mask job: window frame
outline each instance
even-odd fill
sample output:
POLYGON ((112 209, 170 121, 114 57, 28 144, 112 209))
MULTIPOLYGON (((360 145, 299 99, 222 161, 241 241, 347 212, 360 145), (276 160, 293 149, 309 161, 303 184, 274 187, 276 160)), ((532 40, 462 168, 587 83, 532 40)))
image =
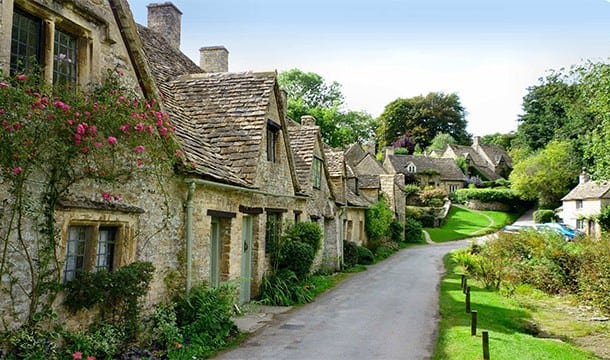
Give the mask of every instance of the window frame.
POLYGON ((406 167, 406 171, 410 174, 415 174, 417 172, 417 168, 415 164, 411 163, 409 163, 406 167))
POLYGON ((582 209, 583 207, 583 200, 576 200, 576 209, 582 209))
POLYGON ((311 177, 312 187, 316 189, 320 189, 321 188, 322 178, 322 173, 323 163, 322 159, 317 156, 314 156, 312 160, 312 164, 311 177))
POLYGON ((113 271, 119 266, 120 246, 124 242, 125 230, 125 224, 99 222, 95 223, 72 222, 68 225, 65 243, 65 249, 64 264, 62 274, 64 283, 73 280, 78 272, 102 271, 100 270, 113 271), (112 250, 101 253, 100 244, 105 243, 112 243, 112 250), (100 235, 112 228, 112 239, 100 240, 100 235), (103 264, 99 264, 99 256, 102 255, 106 256, 110 253, 110 260, 106 259, 103 264), (79 231, 79 238, 74 240, 73 236, 73 231, 79 231), (78 241, 76 255, 72 251, 74 248, 72 244, 78 241), (70 258, 75 256, 80 257, 80 261, 71 262, 70 258))
POLYGON ((34 65, 39 67, 45 81, 51 84, 61 84, 78 85, 86 80, 82 78, 81 69, 81 60, 88 62, 87 57, 88 50, 84 47, 88 31, 66 19, 62 19, 61 26, 55 26, 60 23, 48 18, 44 12, 31 9, 26 9, 15 5, 11 16, 13 20, 10 36, 9 70, 11 74, 31 72, 34 65), (16 20, 18 16, 34 21, 38 27, 38 34, 34 40, 36 50, 35 63, 26 59, 24 66, 18 66, 24 57, 31 58, 32 54, 19 55, 15 44, 19 41, 21 32, 16 32, 16 20), (61 69, 64 57, 58 51, 69 50, 71 54, 66 54, 68 66, 61 69))
POLYGON ((270 162, 275 163, 278 161, 277 152, 277 145, 279 137, 279 133, 281 129, 281 126, 271 120, 268 120, 266 130, 266 145, 267 161, 270 162))

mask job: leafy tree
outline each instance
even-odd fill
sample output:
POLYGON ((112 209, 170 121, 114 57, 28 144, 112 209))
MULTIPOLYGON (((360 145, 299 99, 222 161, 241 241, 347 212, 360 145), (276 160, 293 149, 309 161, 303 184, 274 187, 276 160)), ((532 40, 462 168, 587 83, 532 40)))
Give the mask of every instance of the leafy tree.
POLYGON ((581 161, 575 151, 572 142, 553 140, 545 148, 538 151, 516 163, 510 176, 511 188, 522 198, 526 200, 538 200, 540 208, 548 208, 557 206, 560 200, 573 186, 581 168, 581 161))
POLYGON ((519 118, 518 136, 522 142, 533 150, 542 148, 553 139, 576 138, 580 132, 582 112, 579 105, 581 99, 579 86, 570 75, 559 72, 552 72, 545 78, 540 78, 540 84, 528 88, 528 92, 523 99, 523 113, 519 118))
POLYGON ((401 148, 406 149, 406 154, 413 154, 416 145, 414 141, 408 133, 407 131, 403 136, 392 143, 392 147, 397 148, 401 148))
POLYGON ((610 86, 610 64, 600 63, 589 63, 576 69, 581 76, 580 86, 582 93, 582 97, 587 100, 586 106, 592 118, 587 127, 595 129, 584 134, 582 143, 586 164, 593 178, 598 179, 610 179, 610 153, 608 149, 610 146, 610 93, 607 91, 610 86))
POLYGON ((445 133, 439 133, 433 138, 431 143, 426 150, 427 153, 429 153, 436 150, 444 150, 448 144, 456 144, 456 140, 450 135, 445 133))
POLYGON ((372 135, 375 121, 370 114, 362 111, 343 111, 344 98, 341 92, 341 85, 334 81, 328 85, 320 75, 311 72, 306 73, 298 69, 292 69, 278 74, 278 81, 281 87, 287 91, 287 115, 298 122, 303 115, 310 115, 316 117, 316 123, 319 127, 323 141, 333 147, 338 147, 358 142, 366 142, 372 135))
POLYGON ((458 143, 465 144, 470 143, 470 135, 466 130, 465 111, 456 93, 446 94, 439 92, 432 92, 425 96, 418 96, 406 99, 402 98, 397 99, 387 105, 378 120, 377 134, 381 147, 391 143, 407 130, 420 148, 427 148, 431 143, 433 138, 440 133, 446 133, 453 137, 458 143))
POLYGON ((502 147, 508 151, 513 147, 513 143, 518 135, 512 132, 511 133, 505 134, 498 133, 486 135, 481 137, 481 143, 493 145, 497 145, 502 147))

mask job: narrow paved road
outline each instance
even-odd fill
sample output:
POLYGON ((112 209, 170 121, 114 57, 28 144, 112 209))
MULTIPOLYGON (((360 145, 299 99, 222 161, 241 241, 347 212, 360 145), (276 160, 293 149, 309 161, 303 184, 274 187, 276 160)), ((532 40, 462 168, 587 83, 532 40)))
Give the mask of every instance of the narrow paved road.
POLYGON ((276 317, 273 323, 249 339, 238 348, 220 355, 217 359, 291 359, 324 360, 347 359, 351 360, 366 359, 427 359, 431 357, 436 340, 438 313, 438 287, 443 270, 442 257, 453 249, 468 246, 468 240, 441 244, 419 246, 403 250, 381 263, 369 267, 367 271, 354 275, 335 288, 319 297, 312 303, 276 317))

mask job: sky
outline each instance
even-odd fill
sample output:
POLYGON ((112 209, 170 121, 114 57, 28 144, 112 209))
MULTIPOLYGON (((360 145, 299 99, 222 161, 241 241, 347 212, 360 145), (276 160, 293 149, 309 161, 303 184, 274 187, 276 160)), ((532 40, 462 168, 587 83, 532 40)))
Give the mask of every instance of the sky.
MULTIPOLYGON (((346 100, 346 109, 367 112, 376 117, 382 113, 386 105, 399 98, 408 98, 433 92, 457 93, 466 112, 467 130, 475 136, 513 131, 517 129, 523 96, 551 69, 567 68, 587 60, 606 61, 610 58, 610 0, 309 0, 305 1, 265 0, 172 0, 182 12, 181 50, 198 64, 200 47, 222 45, 229 50, 229 72, 282 70, 296 69, 319 74, 328 82, 338 81, 346 100)), ((146 25, 147 3, 165 1, 128 0, 137 23, 146 25)))

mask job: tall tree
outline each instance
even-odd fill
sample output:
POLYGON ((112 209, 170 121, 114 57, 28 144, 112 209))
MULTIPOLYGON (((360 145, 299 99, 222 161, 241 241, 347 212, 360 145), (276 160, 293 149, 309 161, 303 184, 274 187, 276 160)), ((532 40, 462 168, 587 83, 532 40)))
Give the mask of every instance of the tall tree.
POLYGON ((562 197, 573 187, 581 168, 581 159, 575 151, 572 142, 552 140, 545 147, 515 163, 513 170, 510 175, 511 188, 515 190, 521 197, 527 200, 538 200, 540 208, 553 208, 558 206, 562 197))
POLYGON ((456 141, 451 135, 444 133, 439 133, 432 139, 431 143, 426 150, 427 153, 440 150, 441 151, 445 149, 447 145, 456 143, 456 141))
POLYGON ((511 133, 505 134, 497 133, 485 135, 481 137, 481 142, 485 144, 496 145, 503 147, 505 150, 510 151, 513 145, 513 141, 514 141, 517 135, 512 132, 511 133))
POLYGON ((572 74, 552 71, 547 77, 540 79, 540 84, 528 88, 528 92, 523 99, 523 114, 519 116, 518 138, 521 143, 527 145, 530 149, 535 150, 542 148, 553 139, 576 139, 580 132, 582 123, 580 119, 584 116, 581 106, 580 88, 572 74))
POLYGON ((343 111, 344 99, 340 84, 336 82, 328 84, 320 75, 311 72, 306 73, 298 69, 292 69, 279 74, 278 79, 279 84, 287 93, 287 112, 289 117, 297 121, 304 115, 310 115, 316 118, 324 142, 333 147, 339 147, 351 144, 355 142, 366 142, 372 137, 375 121, 370 114, 362 111, 343 111))
POLYGON ((378 119, 377 135, 381 146, 387 146, 407 131, 418 145, 422 148, 428 147, 431 143, 433 138, 440 133, 445 133, 451 136, 460 144, 469 144, 471 137, 466 130, 467 122, 465 118, 465 111, 456 93, 446 94, 439 92, 432 92, 425 96, 419 96, 406 99, 400 98, 388 104, 378 119))

